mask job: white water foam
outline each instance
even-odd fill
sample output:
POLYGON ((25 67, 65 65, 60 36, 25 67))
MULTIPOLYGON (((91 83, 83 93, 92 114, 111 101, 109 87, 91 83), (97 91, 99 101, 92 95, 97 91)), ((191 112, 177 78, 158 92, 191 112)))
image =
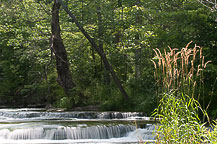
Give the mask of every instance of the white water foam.
POLYGON ((8 129, 4 129, 0 130, 0 138, 16 140, 37 139, 48 139, 53 140, 74 139, 104 139, 117 138, 125 136, 128 132, 135 130, 135 126, 129 125, 118 124, 118 125, 109 126, 101 125, 86 127, 72 127, 66 126, 68 127, 62 126, 56 126, 54 125, 37 127, 23 128, 17 128, 13 130, 8 129))
POLYGON ((41 109, 0 109, 0 143, 3 144, 69 144, 80 144, 88 143, 86 144, 101 143, 109 144, 114 143, 122 144, 129 143, 137 143, 142 141, 144 142, 148 140, 150 142, 155 142, 154 129, 154 125, 146 125, 146 128, 142 129, 136 129, 135 125, 131 124, 116 124, 119 120, 126 121, 132 121, 133 119, 146 120, 146 117, 143 117, 142 114, 135 112, 136 113, 130 112, 123 113, 117 112, 42 112, 41 109), (96 123, 92 125, 88 125, 84 122, 93 122, 96 123), (104 125, 103 121, 105 121, 109 123, 104 125), (66 119, 68 124, 66 124, 66 119), (113 124, 108 124, 111 122, 113 124))
POLYGON ((96 143, 105 144, 121 144, 140 143, 144 143, 146 142, 151 143, 155 143, 155 135, 153 134, 153 130, 150 130, 154 127, 151 127, 151 129, 138 129, 132 132, 128 133, 128 135, 124 137, 119 138, 101 139, 81 139, 71 140, 73 139, 57 140, 40 139, 34 140, 12 140, 0 139, 1 144, 92 144, 96 143), (144 138, 148 138, 148 139, 144 139, 144 138), (145 136, 143 135, 147 135, 145 136), (148 135, 148 137, 147 136, 148 135))

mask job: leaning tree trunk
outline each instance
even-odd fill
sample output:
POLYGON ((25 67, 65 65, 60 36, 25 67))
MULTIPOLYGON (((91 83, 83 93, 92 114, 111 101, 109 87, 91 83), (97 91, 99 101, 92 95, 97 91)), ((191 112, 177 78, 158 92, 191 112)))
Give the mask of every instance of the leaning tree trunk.
POLYGON ((91 44, 92 46, 97 52, 100 56, 103 61, 104 65, 107 70, 108 71, 109 71, 113 79, 123 96, 126 100, 128 99, 128 95, 122 85, 116 74, 113 69, 113 68, 108 61, 106 56, 103 50, 99 48, 97 44, 96 43, 93 38, 91 38, 89 34, 88 34, 77 20, 76 18, 68 9, 64 4, 62 1, 63 0, 58 0, 61 4, 63 7, 63 8, 66 12, 72 19, 75 23, 79 29, 88 40, 91 44))
POLYGON ((72 80, 72 78, 70 72, 69 65, 67 57, 67 54, 60 34, 59 16, 59 12, 60 4, 55 0, 54 0, 54 2, 52 10, 52 19, 51 23, 52 29, 52 42, 51 47, 55 55, 56 61, 56 67, 58 75, 57 81, 64 90, 65 94, 69 96, 70 94, 71 96, 72 88, 76 86, 75 85, 72 80))

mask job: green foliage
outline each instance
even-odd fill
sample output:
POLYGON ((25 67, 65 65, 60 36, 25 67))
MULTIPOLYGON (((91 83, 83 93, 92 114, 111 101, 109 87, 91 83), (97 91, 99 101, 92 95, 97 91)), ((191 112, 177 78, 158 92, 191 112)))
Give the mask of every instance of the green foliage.
POLYGON ((44 72, 43 68, 45 64, 40 62, 47 60, 43 59, 48 55, 43 53, 43 58, 39 59, 38 55, 41 55, 43 51, 47 47, 47 40, 41 41, 47 38, 44 22, 46 22, 45 17, 49 17, 37 8, 39 5, 30 1, 25 1, 19 2, 15 1, 12 3, 4 3, 3 7, 1 7, 1 19, 0 23, 1 27, 0 31, 1 33, 1 40, 0 44, 1 46, 0 65, 1 69, 0 73, 2 80, 0 83, 0 86, 5 88, 0 93, 0 95, 9 96, 11 100, 7 100, 9 104, 16 100, 18 104, 25 97, 29 97, 38 87, 44 72), (41 30, 45 33, 40 34, 41 30), (43 49, 39 47, 44 46, 43 49))
POLYGON ((93 103, 97 104, 101 104, 103 110, 108 110, 112 111, 119 110, 125 110, 123 109, 127 107, 125 107, 124 102, 125 101, 122 96, 118 89, 117 89, 113 83, 110 85, 106 85, 102 83, 101 84, 96 86, 95 89, 96 89, 94 93, 95 93, 94 99, 93 103))
MULTIPOLYGON (((182 144, 197 143, 198 143, 210 141, 212 140, 207 137, 207 132, 208 130, 204 125, 200 123, 198 112, 202 109, 200 105, 195 99, 190 97, 186 95, 180 94, 179 98, 175 96, 177 92, 173 91, 170 92, 165 94, 164 94, 160 102, 159 106, 157 110, 154 114, 156 114, 156 116, 160 118, 160 125, 158 126, 157 133, 157 143, 178 143, 182 144)), ((206 111, 202 111, 204 115, 206 115, 206 111)))
POLYGON ((72 108, 71 101, 72 101, 71 98, 67 97, 63 97, 57 102, 57 106, 61 108, 72 108))
POLYGON ((201 121, 199 117, 199 112, 204 113, 202 114, 208 117, 206 111, 202 110, 202 108, 198 102, 198 101, 193 98, 186 95, 181 94, 180 98, 176 98, 176 96, 174 96, 176 92, 174 91, 169 92, 171 93, 166 93, 161 100, 158 108, 155 112, 156 116, 160 118, 160 125, 158 126, 157 133, 157 143, 178 143, 182 144, 197 143, 215 143, 217 142, 216 135, 217 137, 216 126, 215 120, 210 126, 211 128, 210 130, 205 123, 201 125, 201 121))
MULTIPOLYGON (((210 68, 204 71, 204 93, 209 95, 205 95, 205 107, 209 102, 211 96, 212 101, 207 112, 215 114, 216 106, 212 104, 217 100, 216 89, 211 94, 208 88, 213 87, 214 81, 217 76, 216 67, 217 44, 216 25, 216 12, 209 11, 195 0, 183 1, 157 1, 149 0, 131 1, 89 0, 73 1, 64 1, 70 10, 76 17, 85 29, 98 44, 102 44, 103 50, 129 95, 129 102, 124 102, 112 81, 111 76, 105 69, 101 59, 73 22, 61 8, 60 13, 60 17, 61 35, 67 51, 72 77, 76 85, 76 91, 84 92, 83 104, 100 104, 104 105, 105 109, 120 110, 130 110, 143 111, 148 113, 156 107, 156 97, 152 64, 151 65, 150 60, 153 56, 152 48, 159 47, 160 52, 162 47, 180 47, 192 40, 203 47, 204 59, 210 59, 213 63, 207 66, 210 68), (97 17, 100 12, 101 20, 97 17)), ((10 104, 13 101, 20 101, 27 96, 35 102, 38 103, 37 97, 48 101, 56 106, 68 105, 66 101, 78 101, 77 97, 71 98, 65 98, 64 92, 56 81, 56 77, 54 53, 50 49, 51 11, 53 0, 39 0, 5 1, 1 1, 0 16, 0 91, 1 99, 6 99, 10 104)), ((204 99, 201 94, 200 102, 204 99)), ((199 93, 197 89, 194 93, 199 93)), ((200 64, 197 60, 195 63, 200 64)))

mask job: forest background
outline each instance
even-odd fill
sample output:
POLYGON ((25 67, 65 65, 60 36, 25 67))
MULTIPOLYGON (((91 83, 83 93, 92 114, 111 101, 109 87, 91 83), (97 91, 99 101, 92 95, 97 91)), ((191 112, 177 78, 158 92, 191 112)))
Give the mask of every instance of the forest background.
POLYGON ((68 15, 62 6, 59 9, 59 24, 61 32, 61 37, 66 51, 70 74, 73 85, 71 91, 67 91, 61 84, 57 82, 59 73, 56 68, 58 67, 56 60, 58 58, 53 47, 53 38, 52 21, 54 10, 55 0, 4 0, 0 2, 0 100, 1 106, 20 107, 40 107, 50 104, 56 107, 72 108, 76 106, 99 105, 105 110, 138 111, 142 111, 149 114, 157 107, 157 87, 154 75, 154 67, 151 61, 156 59, 153 49, 157 48, 163 52, 167 47, 182 49, 188 42, 193 41, 189 47, 193 47, 197 44, 203 48, 203 54, 205 57, 205 61, 212 61, 203 72, 203 87, 196 93, 201 93, 200 102, 205 109, 209 103, 208 113, 213 117, 217 117, 217 91, 216 87, 217 67, 217 12, 209 6, 211 9, 204 6, 196 0, 92 0, 65 0, 64 4, 69 11, 68 15), (75 23, 75 20, 69 15, 69 12, 73 14, 80 25, 92 39, 98 48, 102 50, 114 73, 108 68, 103 58, 98 52, 88 38, 84 36, 82 32, 75 23), (115 73, 126 94, 125 97, 119 89, 113 75, 115 73))

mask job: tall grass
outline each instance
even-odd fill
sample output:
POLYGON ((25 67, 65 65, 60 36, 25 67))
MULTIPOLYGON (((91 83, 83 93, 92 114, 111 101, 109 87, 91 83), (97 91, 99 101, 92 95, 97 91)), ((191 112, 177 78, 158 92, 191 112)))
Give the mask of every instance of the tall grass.
MULTIPOLYGON (((155 69, 155 73, 154 73, 158 87, 158 92, 161 93, 166 91, 170 91, 172 89, 188 95, 194 97, 195 95, 196 97, 195 92, 197 88, 197 91, 201 91, 203 80, 203 70, 206 68, 207 64, 211 61, 209 61, 205 63, 204 61, 204 57, 202 53, 202 48, 196 45, 192 48, 189 48, 189 45, 193 42, 191 42, 186 45, 186 47, 179 50, 176 48, 173 49, 169 47, 169 53, 165 48, 163 54, 158 48, 154 49, 156 62, 153 59, 152 61, 154 64, 155 69)), ((198 100, 200 97, 200 92, 199 92, 196 99, 198 100)))
MULTIPOLYGON (((188 48, 192 42, 190 42, 185 47, 180 50, 176 48, 173 49, 169 47, 169 52, 165 48, 163 53, 158 49, 154 49, 155 57, 153 61, 155 69, 155 77, 158 89, 157 88, 158 96, 158 108, 156 108, 153 115, 161 119, 159 127, 157 129, 157 143, 166 143, 170 144, 175 143, 187 144, 194 143, 208 143, 217 142, 216 139, 217 136, 216 131, 209 132, 204 123, 202 123, 198 113, 202 113, 206 117, 209 124, 209 118, 205 110, 203 109, 198 101, 201 97, 201 94, 203 90, 203 72, 207 65, 210 61, 205 62, 204 57, 202 52, 202 48, 196 45, 192 48, 188 48)), ((215 127, 215 124, 212 125, 215 127)))

